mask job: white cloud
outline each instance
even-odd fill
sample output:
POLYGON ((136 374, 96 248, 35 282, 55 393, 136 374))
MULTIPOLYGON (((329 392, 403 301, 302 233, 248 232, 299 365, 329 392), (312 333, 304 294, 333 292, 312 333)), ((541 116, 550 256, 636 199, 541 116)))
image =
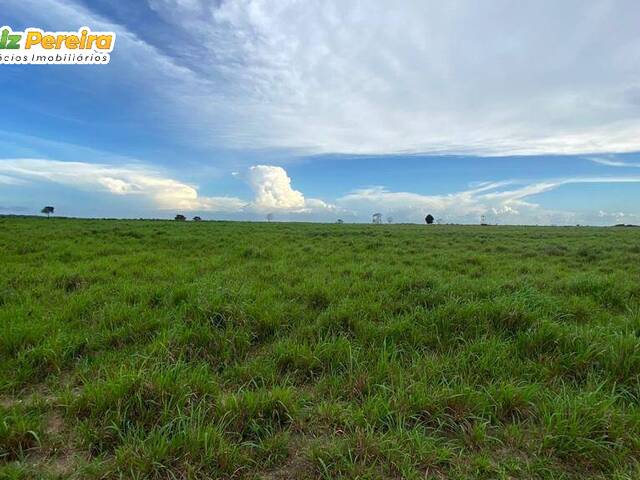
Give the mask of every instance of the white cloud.
MULTIPOLYGON (((97 92, 110 92, 114 89, 129 89, 135 93, 127 97, 132 112, 142 110, 151 118, 158 128, 164 128, 174 138, 190 145, 194 143, 207 144, 212 142, 218 144, 232 143, 231 138, 242 133, 234 131, 235 123, 231 118, 238 105, 225 94, 228 82, 211 70, 194 69, 184 59, 171 56, 165 44, 157 47, 140 33, 133 31, 90 9, 85 2, 70 0, 6 0, 2 6, 22 23, 52 30, 75 30, 83 25, 88 25, 95 31, 114 31, 118 34, 109 66, 101 69, 99 75, 92 69, 77 69, 74 73, 73 81, 65 85, 67 95, 77 94, 78 88, 82 95, 88 94, 83 85, 91 84, 97 92)), ((188 2, 177 0, 176 8, 188 8, 188 2)), ((66 113, 46 110, 47 117, 66 113)), ((173 39, 173 32, 168 29, 166 38, 173 39)))
POLYGON ((255 199, 254 204, 257 209, 264 210, 277 210, 281 209, 290 210, 301 210, 305 208, 305 200, 302 193, 291 188, 291 180, 283 168, 275 166, 258 165, 249 168, 248 176, 248 180, 255 194, 255 199))
POLYGON ((365 3, 334 0, 295 2, 288 0, 229 0, 215 4, 202 0, 151 0, 151 4, 166 20, 203 41, 200 66, 213 75, 222 75, 233 88, 226 90, 222 105, 231 105, 234 134, 225 140, 244 146, 296 148, 324 152, 373 153, 406 152, 445 152, 495 154, 617 152, 640 150, 640 40, 635 19, 640 16, 640 4, 634 1, 598 2, 540 0, 527 3, 498 0, 483 2, 464 0, 452 3, 433 0, 409 0, 391 6, 387 0, 372 0, 365 3))
POLYGON ((304 195, 291 187, 291 180, 284 168, 277 166, 257 165, 249 168, 247 179, 255 194, 255 198, 251 206, 257 211, 266 212, 285 211, 295 213, 326 211, 334 210, 334 207, 318 199, 305 199, 304 195))
POLYGON ((133 165, 119 166, 38 159, 2 159, 0 163, 0 174, 15 181, 47 181, 91 191, 97 190, 115 195, 137 197, 149 202, 160 210, 190 210, 221 212, 240 211, 247 203, 235 197, 214 197, 200 196, 195 187, 167 177, 150 167, 133 165))
POLYGON ((220 3, 201 0, 148 0, 149 6, 184 36, 181 55, 173 57, 171 50, 156 48, 137 33, 115 24, 76 2, 57 0, 9 0, 9 8, 32 20, 52 25, 92 24, 93 28, 118 30, 118 46, 106 75, 135 85, 155 113, 170 118, 170 133, 192 143, 231 147, 300 149, 315 152, 366 153, 417 152, 486 154, 598 153, 640 151, 640 40, 635 19, 640 16, 640 3, 630 0, 592 2, 541 0, 535 2, 407 0, 392 6, 388 1, 348 2, 337 0, 226 0, 220 3))
POLYGON ((422 222, 427 212, 453 223, 477 223, 481 216, 486 216, 488 221, 497 223, 516 224, 530 223, 535 224, 571 224, 582 218, 585 223, 594 222, 588 214, 546 209, 531 201, 531 197, 571 184, 598 183, 640 183, 640 177, 577 177, 550 180, 527 184, 511 189, 505 189, 508 185, 515 186, 523 182, 506 182, 484 183, 468 190, 442 195, 427 195, 405 192, 392 192, 382 187, 378 187, 356 190, 336 200, 338 206, 351 209, 365 215, 369 212, 381 211, 394 216, 397 221, 422 222))
POLYGON ((0 175, 0 185, 4 184, 5 185, 19 185, 23 183, 22 181, 16 178, 10 177, 11 176, 0 175))
POLYGON ((615 167, 636 168, 640 168, 640 163, 628 162, 623 161, 612 158, 602 157, 588 157, 589 160, 595 163, 602 165, 615 167))
POLYGON ((199 193, 197 187, 172 178, 150 167, 137 164, 122 165, 96 164, 38 159, 0 159, 0 182, 8 185, 33 183, 38 188, 46 181, 90 192, 99 192, 143 202, 158 210, 217 212, 254 216, 274 213, 285 219, 297 219, 334 221, 338 216, 353 220, 366 221, 373 212, 379 211, 394 218, 396 222, 422 222, 427 212, 453 223, 477 223, 481 216, 486 216, 488 221, 507 224, 537 223, 541 224, 616 223, 637 218, 634 213, 596 211, 590 214, 546 209, 535 203, 535 196, 571 184, 640 183, 640 176, 620 177, 578 177, 554 179, 529 183, 516 180, 478 183, 466 190, 440 195, 428 195, 409 192, 394 192, 380 186, 355 190, 339 198, 332 204, 316 198, 306 198, 303 193, 293 188, 291 179, 285 169, 279 166, 257 165, 250 168, 242 176, 255 193, 253 199, 248 200, 227 196, 204 196, 199 193))
POLYGON ((51 182, 89 191, 99 191, 119 196, 131 196, 150 203, 155 208, 161 210, 201 211, 235 213, 243 212, 256 213, 318 214, 337 211, 335 207, 319 199, 305 198, 303 194, 291 187, 291 180, 284 169, 276 166, 258 165, 248 169, 246 179, 255 194, 253 201, 246 201, 236 197, 222 196, 201 196, 196 187, 174 179, 148 166, 140 165, 128 165, 120 166, 79 162, 69 162, 41 159, 0 159, 0 183, 9 184, 23 184, 29 181, 38 182, 51 182))
POLYGON ((95 31, 113 31, 117 32, 116 47, 112 55, 112 61, 122 69, 110 68, 102 69, 100 79, 106 78, 113 79, 111 75, 123 75, 137 84, 144 82, 147 89, 157 93, 162 91, 166 83, 174 82, 173 86, 181 91, 186 86, 204 88, 208 83, 207 78, 201 78, 190 69, 144 40, 135 33, 92 11, 81 3, 70 0, 7 0, 4 7, 9 9, 12 15, 24 18, 26 22, 54 30, 77 30, 79 25, 88 25, 95 31))
MULTIPOLYGON (((608 225, 615 224, 638 224, 640 221, 640 215, 628 212, 612 212, 604 211, 600 210, 597 214, 597 222, 608 225)), ((592 216, 596 218, 596 215, 592 216)))

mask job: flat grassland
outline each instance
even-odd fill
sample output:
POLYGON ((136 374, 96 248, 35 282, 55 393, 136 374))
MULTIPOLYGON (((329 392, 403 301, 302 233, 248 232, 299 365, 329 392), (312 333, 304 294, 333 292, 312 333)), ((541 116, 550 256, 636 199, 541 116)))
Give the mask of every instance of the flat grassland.
POLYGON ((397 478, 640 478, 640 229, 618 228, 457 227, 453 226, 279 224, 0 218, 0 478, 100 478, 165 479, 198 478, 332 479, 397 478))

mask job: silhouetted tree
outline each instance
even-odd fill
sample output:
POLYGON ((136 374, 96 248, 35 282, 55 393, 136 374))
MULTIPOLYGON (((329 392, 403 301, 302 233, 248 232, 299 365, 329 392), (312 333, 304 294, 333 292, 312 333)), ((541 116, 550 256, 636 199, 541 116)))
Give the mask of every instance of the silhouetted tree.
POLYGON ((48 215, 46 216, 48 217, 52 214, 54 213, 54 207, 52 206, 45 206, 41 211, 41 213, 48 215))
POLYGON ((175 221, 182 221, 180 222, 186 221, 186 217, 185 216, 181 214, 177 214, 175 217, 175 221))
POLYGON ((382 214, 380 213, 375 213, 374 215, 373 213, 373 218, 372 223, 377 224, 381 224, 382 222, 382 214))
POLYGON ((342 224, 345 222, 341 219, 338 219, 336 223, 338 224, 342 224))
POLYGON ((434 220, 434 217, 430 214, 428 214, 425 218, 425 222, 430 225, 433 224, 434 220))
POLYGON ((193 216, 193 221, 198 222, 202 221, 202 218, 199 216, 195 216, 194 218, 193 216))

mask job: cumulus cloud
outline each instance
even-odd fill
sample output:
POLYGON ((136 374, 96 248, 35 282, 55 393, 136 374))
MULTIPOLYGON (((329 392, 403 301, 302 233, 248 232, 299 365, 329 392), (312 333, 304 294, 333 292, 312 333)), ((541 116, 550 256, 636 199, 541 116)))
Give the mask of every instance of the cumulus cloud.
POLYGON ((494 222, 519 224, 528 223, 553 224, 570 224, 580 220, 592 223, 602 222, 602 217, 595 219, 586 214, 541 208, 531 197, 571 184, 592 183, 640 183, 640 177, 575 177, 528 183, 513 181, 483 183, 467 190, 444 195, 428 195, 406 192, 393 192, 381 187, 374 187, 356 190, 336 200, 338 206, 361 212, 381 211, 393 215, 396 220, 412 222, 421 222, 428 211, 448 222, 459 223, 477 223, 481 216, 487 216, 489 220, 494 222))
POLYGON ((194 210, 221 212, 238 211, 247 204, 236 197, 214 197, 200 196, 195 187, 168 177, 148 167, 135 165, 119 166, 78 162, 69 162, 41 159, 2 159, 0 163, 0 174, 18 182, 33 181, 46 181, 92 191, 96 190, 120 196, 134 196, 150 202, 154 206, 161 210, 169 209, 194 210))
POLYGON ((255 207, 262 210, 282 209, 291 210, 300 210, 305 208, 305 200, 303 194, 291 187, 291 180, 286 172, 282 167, 261 165, 250 167, 248 175, 248 180, 256 196, 254 203, 255 207))
POLYGON ((597 214, 598 219, 600 223, 611 225, 612 224, 636 224, 640 223, 640 215, 634 213, 618 211, 619 212, 613 212, 600 210, 597 214))
POLYGON ((131 196, 148 202, 154 207, 160 210, 204 211, 234 213, 244 212, 265 213, 316 214, 336 211, 336 207, 319 199, 307 198, 300 192, 292 188, 290 177, 282 167, 265 165, 257 165, 248 169, 246 180, 254 192, 254 200, 246 201, 236 197, 224 196, 204 196, 199 194, 197 187, 172 178, 148 166, 142 165, 130 165, 120 166, 79 162, 70 162, 42 159, 1 159, 0 164, 0 182, 12 185, 30 182, 51 182, 89 191, 99 191, 119 196, 131 196))
POLYGON ((157 210, 217 212, 237 214, 260 215, 267 213, 281 214, 291 219, 320 220, 335 220, 337 216, 356 221, 367 221, 372 212, 379 211, 392 216, 399 222, 422 222, 425 214, 430 213, 452 223, 477 223, 481 215, 494 222, 520 224, 524 223, 557 224, 619 222, 636 218, 636 214, 621 212, 578 213, 542 208, 535 196, 572 184, 640 183, 640 176, 571 177, 532 182, 514 180, 478 183, 464 190, 447 194, 432 195, 409 192, 393 191, 381 186, 356 189, 331 203, 315 198, 308 198, 300 191, 293 188, 291 179, 284 168, 271 165, 257 165, 236 176, 245 180, 253 191, 253 198, 248 200, 229 196, 202 196, 196 186, 182 182, 145 165, 115 165, 35 159, 0 159, 0 178, 10 185, 49 182, 91 192, 101 192, 144 202, 157 210))
POLYGON ((267 211, 271 212, 282 211, 297 213, 327 210, 331 210, 335 208, 319 199, 305 199, 304 195, 291 187, 291 180, 284 168, 277 166, 257 165, 249 168, 247 179, 255 194, 255 198, 251 205, 257 211, 267 211))

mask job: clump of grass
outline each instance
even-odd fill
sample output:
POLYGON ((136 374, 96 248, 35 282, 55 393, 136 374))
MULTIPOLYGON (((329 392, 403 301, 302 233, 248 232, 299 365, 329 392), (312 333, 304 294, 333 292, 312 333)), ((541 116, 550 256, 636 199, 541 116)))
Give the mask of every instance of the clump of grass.
POLYGON ((176 424, 171 428, 157 428, 148 433, 138 431, 132 432, 124 438, 121 446, 116 450, 114 464, 109 468, 115 476, 126 476, 133 471, 142 478, 163 479, 178 471, 187 478, 204 479, 214 477, 219 478, 236 476, 244 470, 248 470, 252 463, 251 458, 242 447, 228 440, 218 427, 207 424, 204 419, 191 419, 182 417, 176 420, 176 424))
POLYGON ((553 404, 543 404, 541 415, 543 431, 542 449, 549 451, 566 461, 585 468, 593 468, 605 471, 609 471, 620 465, 621 459, 633 452, 640 427, 640 416, 636 413, 627 413, 614 407, 615 399, 601 396, 599 392, 574 395, 566 393, 552 400, 553 404))
POLYGON ((75 274, 61 274, 55 281, 55 286, 60 289, 67 293, 70 293, 79 290, 84 287, 87 283, 86 279, 79 275, 75 274))
POLYGON ((0 463, 5 462, 23 459, 32 450, 40 446, 43 435, 42 424, 41 418, 33 412, 23 408, 12 408, 0 407, 0 463))
POLYGON ((291 425, 301 408, 299 396, 291 388, 274 388, 269 390, 261 389, 230 395, 223 395, 219 397, 216 406, 216 412, 218 417, 224 420, 227 432, 238 435, 242 438, 259 438, 291 425))

